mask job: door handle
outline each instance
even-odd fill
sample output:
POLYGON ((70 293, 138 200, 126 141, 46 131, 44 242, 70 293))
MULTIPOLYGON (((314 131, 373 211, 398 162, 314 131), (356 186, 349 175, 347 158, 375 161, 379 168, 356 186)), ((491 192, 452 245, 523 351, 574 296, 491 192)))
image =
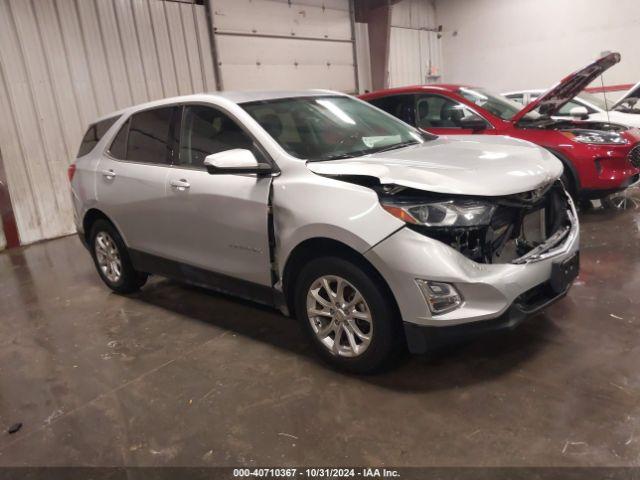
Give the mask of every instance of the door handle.
POLYGON ((104 169, 106 170, 102 170, 102 175, 106 178, 110 180, 114 178, 115 178, 116 175, 113 169, 107 169, 109 170, 104 169))
POLYGON ((188 181, 184 179, 179 179, 181 180, 170 180, 170 185, 180 191, 184 191, 190 188, 190 185, 188 181))

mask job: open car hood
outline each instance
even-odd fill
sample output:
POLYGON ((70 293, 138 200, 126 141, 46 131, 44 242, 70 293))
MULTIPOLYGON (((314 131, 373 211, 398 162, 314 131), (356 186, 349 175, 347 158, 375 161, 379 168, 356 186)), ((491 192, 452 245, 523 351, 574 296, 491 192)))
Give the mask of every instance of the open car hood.
POLYGON ((553 116, 568 102, 576 96, 596 78, 612 66, 619 62, 621 58, 620 53, 614 52, 600 58, 594 62, 579 70, 569 75, 527 105, 514 116, 512 121, 517 122, 528 113, 538 108, 540 113, 544 115, 553 116))
POLYGON ((381 184, 393 184, 438 193, 481 196, 503 196, 532 191, 558 178, 563 170, 561 162, 549 152, 528 142, 507 137, 497 136, 460 135, 453 138, 441 137, 423 144, 351 159, 310 162, 306 166, 314 173, 333 177, 348 176, 363 176, 377 178, 381 184))
POLYGON ((623 95, 616 103, 612 105, 611 110, 613 110, 617 107, 624 103, 628 98, 639 98, 640 96, 640 82, 637 83, 623 95))

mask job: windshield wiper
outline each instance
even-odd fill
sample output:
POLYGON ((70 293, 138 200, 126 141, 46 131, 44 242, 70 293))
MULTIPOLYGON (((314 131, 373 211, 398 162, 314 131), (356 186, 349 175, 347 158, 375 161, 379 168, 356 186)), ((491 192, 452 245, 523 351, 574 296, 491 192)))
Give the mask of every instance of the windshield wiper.
POLYGON ((412 140, 410 141, 402 142, 395 144, 389 145, 385 147, 379 148, 374 148, 332 155, 319 159, 311 161, 324 161, 344 159, 359 157, 364 155, 371 154, 393 150, 420 143, 416 140, 412 140))
POLYGON ((362 156, 370 152, 366 150, 360 150, 356 151, 338 154, 327 156, 327 157, 314 160, 312 161, 320 161, 335 160, 352 158, 362 156))
POLYGON ((416 140, 412 140, 408 141, 402 142, 395 144, 394 144, 378 149, 372 149, 366 152, 369 153, 377 153, 389 151, 401 148, 412 145, 414 145, 420 143, 416 140))

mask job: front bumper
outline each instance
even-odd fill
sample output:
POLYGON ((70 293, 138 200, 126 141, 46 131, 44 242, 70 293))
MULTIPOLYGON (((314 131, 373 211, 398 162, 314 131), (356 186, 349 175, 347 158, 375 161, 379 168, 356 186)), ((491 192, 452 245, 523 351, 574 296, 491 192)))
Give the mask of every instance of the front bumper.
POLYGON ((514 329, 524 321, 565 296, 569 288, 560 293, 556 293, 549 287, 548 283, 544 283, 518 297, 505 313, 494 319, 444 327, 432 326, 423 326, 408 322, 404 322, 404 328, 408 348, 412 354, 423 354, 448 345, 454 344, 463 339, 467 339, 487 333, 514 329))
POLYGON ((483 264, 472 261, 456 250, 443 243, 407 228, 403 228, 368 251, 365 256, 384 277, 396 299, 408 336, 415 332, 416 328, 425 327, 432 331, 446 327, 463 326, 483 330, 495 323, 508 326, 517 324, 523 318, 537 311, 566 294, 566 290, 558 294, 545 290, 551 281, 554 265, 573 257, 579 249, 579 228, 576 215, 569 233, 564 240, 546 252, 525 261, 500 264, 483 264), (460 307, 447 313, 432 315, 415 280, 422 279, 453 284, 465 300, 460 307))

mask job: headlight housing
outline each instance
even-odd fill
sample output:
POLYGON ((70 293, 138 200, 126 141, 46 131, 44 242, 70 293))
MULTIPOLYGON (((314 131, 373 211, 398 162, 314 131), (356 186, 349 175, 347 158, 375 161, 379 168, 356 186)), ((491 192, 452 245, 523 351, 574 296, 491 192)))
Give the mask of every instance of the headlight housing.
POLYGON ((473 227, 489 225, 496 206, 490 203, 478 200, 468 199, 453 199, 449 200, 437 201, 416 204, 388 203, 382 202, 383 209, 407 223, 432 227, 473 227))
POLYGON ((576 130, 563 131, 562 134, 574 141, 587 144, 605 144, 620 145, 629 143, 619 132, 611 132, 591 130, 581 129, 574 129, 576 130))

